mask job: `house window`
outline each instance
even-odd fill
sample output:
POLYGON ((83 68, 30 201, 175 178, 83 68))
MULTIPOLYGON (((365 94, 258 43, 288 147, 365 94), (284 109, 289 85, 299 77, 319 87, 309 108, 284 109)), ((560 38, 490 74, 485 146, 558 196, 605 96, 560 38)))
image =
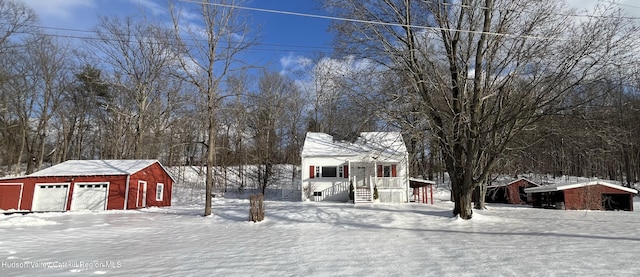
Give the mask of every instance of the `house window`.
POLYGON ((391 177, 391 166, 384 166, 383 169, 383 177, 391 177))
POLYGON ((156 201, 162 201, 163 199, 164 184, 160 183, 158 183, 156 189, 156 201))
POLYGON ((328 166, 324 166, 326 167, 322 167, 322 177, 337 177, 337 167, 333 166, 334 167, 328 166))
POLYGON ((388 165, 382 166, 384 165, 378 165, 377 170, 377 176, 380 177, 397 177, 397 172, 396 165, 388 165))
POLYGON ((309 166, 309 174, 310 178, 329 177, 333 177, 348 178, 348 167, 342 165, 338 166, 309 166))
POLYGON ((312 196, 322 196, 322 192, 320 191, 314 191, 314 195, 312 196))

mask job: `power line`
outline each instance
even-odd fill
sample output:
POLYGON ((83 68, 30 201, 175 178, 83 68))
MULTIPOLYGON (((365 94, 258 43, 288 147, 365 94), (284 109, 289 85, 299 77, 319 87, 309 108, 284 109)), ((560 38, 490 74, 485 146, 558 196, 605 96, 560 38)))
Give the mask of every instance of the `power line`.
MULTIPOLYGON (((290 52, 313 53, 329 53, 333 48, 326 46, 301 45, 285 44, 255 43, 254 45, 259 47, 251 47, 246 50, 248 52, 290 52), (309 50, 311 49, 317 49, 315 50, 309 50)), ((76 39, 88 41, 123 41, 128 43, 135 42, 135 39, 128 38, 125 40, 113 38, 103 38, 95 36, 76 35, 70 34, 38 33, 28 32, 16 32, 17 34, 34 35, 41 35, 49 37, 64 38, 76 39)), ((94 31, 78 29, 64 28, 44 26, 30 26, 32 27, 55 30, 90 33, 96 35, 99 33, 94 31)), ((148 40, 143 43, 152 44, 161 44, 163 43, 150 40, 148 40)), ((187 39, 187 40, 195 42, 204 42, 207 40, 187 39)), ((186 44, 186 46, 197 46, 194 44, 186 44)), ((176 45, 172 43, 166 43, 169 45, 176 45)))
MULTIPOLYGON (((256 43, 256 45, 266 46, 281 47, 305 48, 327 49, 328 50, 333 48, 326 46, 300 45, 288 44, 282 44, 260 43, 256 43)), ((31 25, 28 27, 32 27, 44 29, 57 30, 75 32, 81 32, 85 33, 98 34, 98 31, 79 29, 68 28, 54 27, 38 25, 31 25)), ((189 39, 187 40, 195 41, 206 42, 206 39, 189 39)), ((79 36, 78 39, 85 38, 92 38, 90 37, 79 36)), ((27 32, 21 32, 24 34, 34 34, 27 32)), ((126 34, 115 34, 120 35, 126 36, 126 34)))
POLYGON ((636 6, 627 4, 624 4, 614 1, 611 0, 609 1, 600 0, 600 1, 609 3, 620 6, 633 8, 640 9, 640 6, 636 6))
MULTIPOLYGON (((473 5, 454 3, 448 3, 436 2, 432 0, 422 0, 422 2, 435 4, 439 4, 445 6, 452 6, 470 9, 474 9, 487 10, 489 9, 498 11, 513 12, 525 13, 532 14, 536 12, 522 9, 512 9, 491 7, 491 8, 483 6, 473 5)), ((628 16, 609 16, 588 14, 568 13, 559 13, 555 12, 553 13, 549 13, 550 15, 554 15, 570 17, 587 18, 619 18, 633 20, 640 20, 640 17, 628 16)), ((597 1, 609 3, 614 5, 631 7, 636 8, 640 8, 640 7, 622 4, 616 2, 612 0, 608 1, 602 0, 597 1)))
MULTIPOLYGON (((408 24, 397 23, 366 20, 332 16, 318 15, 313 14, 287 11, 270 9, 257 8, 242 6, 228 4, 214 3, 208 3, 208 5, 234 9, 245 10, 269 13, 289 15, 295 16, 315 18, 348 22, 369 24, 396 27, 422 29, 436 31, 463 32, 463 33, 480 34, 517 38, 523 38, 541 40, 573 41, 576 39, 567 39, 556 37, 550 37, 530 35, 521 35, 505 33, 489 32, 471 30, 467 30, 451 28, 447 28, 427 26, 408 24)), ((192 0, 178 0, 182 2, 189 3, 201 4, 203 3, 192 0)))
MULTIPOLYGON (((571 39, 566 39, 555 37, 549 37, 490 32, 486 32, 470 30, 461 30, 450 28, 444 28, 406 24, 354 19, 333 16, 317 15, 305 13, 268 9, 241 6, 215 3, 209 3, 209 5, 236 9, 279 14, 342 21, 370 24, 426 29, 437 31, 455 31, 480 34, 485 34, 497 36, 514 37, 545 40, 552 40, 571 41, 571 39)), ((254 45, 269 47, 275 47, 273 48, 258 48, 254 47, 247 50, 250 51, 262 51, 289 52, 293 51, 300 52, 310 52, 315 53, 329 51, 333 48, 322 46, 299 45, 281 44, 257 43, 254 45), (307 49, 319 49, 319 51, 310 51, 307 49), (301 50, 296 48, 303 48, 306 50, 301 50), (285 49, 273 49, 275 48, 284 48, 285 49)), ((61 34, 51 34, 45 33, 44 35, 54 37, 71 38, 87 40, 116 40, 114 39, 108 39, 89 36, 65 35, 61 34)), ((45 29, 98 34, 97 31, 79 29, 44 26, 31 26, 34 27, 45 29)), ((476 6, 460 4, 454 4, 444 3, 447 5, 454 5, 469 8, 478 8, 487 9, 487 7, 476 6)), ((181 2, 202 4, 194 0, 180 0, 181 2)), ((581 15, 559 14, 565 16, 578 16, 599 17, 591 15, 581 15)), ((196 42, 206 42, 206 40, 190 39, 188 40, 196 42)), ((426 2, 436 3, 431 0, 422 0, 426 2)), ((615 2, 608 3, 623 5, 615 2)), ((27 35, 33 33, 23 32, 27 35)), ((530 13, 530 11, 520 11, 530 13)), ((639 8, 630 5, 624 5, 639 8)), ((149 43, 154 43, 150 40, 149 43)))

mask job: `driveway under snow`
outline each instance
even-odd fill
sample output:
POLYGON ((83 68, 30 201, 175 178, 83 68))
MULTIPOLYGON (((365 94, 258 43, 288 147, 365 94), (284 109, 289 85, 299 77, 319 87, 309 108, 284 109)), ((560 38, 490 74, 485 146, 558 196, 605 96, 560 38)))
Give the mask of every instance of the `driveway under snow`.
MULTIPOLYGON (((466 221, 451 218, 451 204, 447 201, 437 201, 436 205, 414 204, 377 204, 357 205, 337 203, 266 202, 266 220, 260 223, 247 222, 249 203, 245 200, 215 199, 213 217, 202 217, 201 198, 183 196, 176 206, 165 208, 151 208, 137 211, 75 212, 0 216, 0 276, 84 276, 96 274, 149 276, 167 275, 182 276, 494 276, 546 276, 550 275, 571 276, 631 276, 637 274, 637 259, 640 255, 640 212, 567 211, 535 209, 517 206, 493 206, 487 211, 476 211, 472 220, 466 221)), ((176 197, 191 192, 178 189, 176 197)))

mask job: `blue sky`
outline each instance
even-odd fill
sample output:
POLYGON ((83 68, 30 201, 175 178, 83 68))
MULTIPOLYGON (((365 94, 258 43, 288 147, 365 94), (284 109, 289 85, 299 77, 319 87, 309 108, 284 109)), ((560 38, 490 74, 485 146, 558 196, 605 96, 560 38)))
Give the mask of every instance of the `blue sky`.
MULTIPOLYGON (((255 27, 253 35, 258 35, 257 31, 260 30, 261 42, 244 56, 253 65, 267 65, 270 69, 282 72, 290 72, 300 68, 302 64, 308 63, 321 56, 330 56, 332 37, 328 30, 330 20, 289 15, 252 11, 243 11, 248 13, 255 27)), ((167 0, 18 0, 25 2, 35 10, 41 21, 40 25, 44 27, 62 28, 84 30, 91 30, 96 24, 98 15, 118 16, 139 15, 143 11, 148 15, 167 20, 167 0)), ((322 15, 326 15, 320 7, 321 0, 249 0, 245 5, 249 7, 322 15)), ((636 0, 616 0, 629 16, 640 16, 640 3, 636 0)), ((578 9, 581 13, 594 7, 598 1, 609 1, 607 0, 567 0, 568 4, 578 9)), ((77 36, 88 36, 92 34, 85 32, 74 32, 66 30, 47 29, 47 33, 54 33, 77 36)))
MULTIPOLYGON (((328 31, 330 20, 254 11, 242 11, 249 14, 255 36, 260 35, 261 39, 257 45, 245 55, 253 64, 266 65, 275 70, 282 71, 293 70, 297 66, 311 58, 318 57, 322 52, 325 56, 331 54, 331 36, 328 31)), ((146 15, 168 20, 167 1, 163 0, 20 0, 25 2, 35 10, 40 19, 40 25, 44 27, 80 30, 90 30, 96 25, 98 15, 116 16, 141 15, 143 10, 146 15)), ((319 1, 309 0, 255 0, 246 2, 245 6, 257 8, 313 14, 325 14, 321 9, 319 1)), ((46 29, 47 33, 61 34, 75 36, 90 36, 92 33, 55 29, 46 29)))

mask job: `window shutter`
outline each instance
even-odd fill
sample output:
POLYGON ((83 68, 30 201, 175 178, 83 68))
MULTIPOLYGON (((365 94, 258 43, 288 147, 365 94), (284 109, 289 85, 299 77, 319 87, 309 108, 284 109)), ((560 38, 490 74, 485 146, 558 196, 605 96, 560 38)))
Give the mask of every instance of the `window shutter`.
POLYGON ((344 178, 349 178, 349 169, 348 165, 344 165, 343 174, 344 178))
POLYGON ((378 165, 377 168, 377 177, 382 177, 383 175, 383 167, 382 165, 378 165))
POLYGON ((397 177, 397 173, 396 166, 395 164, 391 166, 391 177, 397 177))
POLYGON ((314 178, 315 176, 315 165, 314 167, 313 165, 309 167, 309 178, 314 178))

